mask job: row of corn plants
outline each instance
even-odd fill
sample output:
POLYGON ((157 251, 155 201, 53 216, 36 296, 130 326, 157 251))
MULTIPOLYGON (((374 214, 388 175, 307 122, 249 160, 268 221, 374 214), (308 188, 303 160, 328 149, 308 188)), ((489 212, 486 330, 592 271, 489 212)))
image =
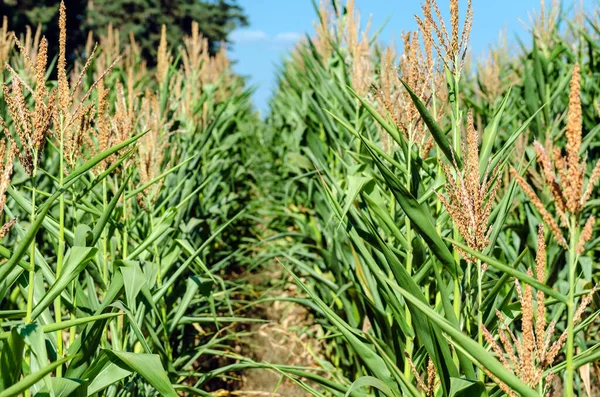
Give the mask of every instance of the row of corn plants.
POLYGON ((310 298, 310 305, 326 329, 327 357, 336 369, 327 379, 305 374, 321 388, 304 385, 313 394, 410 396, 591 395, 597 384, 599 354, 597 288, 598 279, 596 218, 597 187, 600 171, 596 147, 599 128, 597 70, 599 29, 596 20, 581 10, 567 14, 555 3, 534 15, 530 23, 531 44, 497 45, 477 64, 469 59, 469 35, 476 12, 469 3, 449 0, 449 22, 435 0, 424 0, 417 31, 403 33, 400 56, 394 46, 382 47, 368 25, 362 24, 353 0, 343 3, 336 1, 314 5, 319 14, 315 35, 300 43, 281 68, 264 139, 281 180, 271 186, 274 214, 272 227, 286 233, 282 243, 274 245, 273 251, 310 298))
POLYGON ((230 339, 235 337, 227 325, 238 320, 234 312, 238 286, 226 277, 248 235, 248 218, 243 214, 254 192, 251 165, 256 159, 254 147, 257 120, 242 80, 232 74, 225 48, 213 56, 196 23, 182 43, 167 43, 164 25, 154 68, 146 65, 132 35, 127 43, 111 25, 100 36, 90 32, 87 48, 72 62, 66 58, 67 11, 63 2, 60 6, 60 37, 46 37, 29 29, 17 36, 5 20, 0 35, 0 85, 0 158, 1 162, 0 209, 2 215, 0 281, 0 396, 95 396, 204 394, 213 377, 210 371, 227 352, 230 339), (59 41, 59 54, 48 54, 48 40, 59 41))

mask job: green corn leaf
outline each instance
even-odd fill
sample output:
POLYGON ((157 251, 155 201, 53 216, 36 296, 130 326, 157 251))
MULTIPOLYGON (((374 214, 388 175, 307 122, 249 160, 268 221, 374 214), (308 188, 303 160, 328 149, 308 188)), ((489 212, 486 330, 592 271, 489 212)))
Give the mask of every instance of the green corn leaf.
POLYGON ((123 261, 124 265, 119 268, 123 276, 126 299, 127 299, 127 304, 133 311, 135 314, 136 300, 139 293, 146 284, 146 277, 140 268, 138 263, 133 261, 123 261))
POLYGON ((504 115, 504 111, 512 90, 511 86, 504 95, 504 96, 490 124, 485 128, 479 156, 480 161, 479 168, 480 175, 484 175, 488 166, 489 161, 493 147, 498 135, 500 122, 504 115))
POLYGON ((92 396, 108 387, 109 386, 129 376, 132 372, 117 365, 111 362, 108 356, 105 352, 101 352, 98 356, 82 375, 82 378, 89 380, 88 391, 88 396, 92 396))
POLYGON ((517 270, 512 267, 502 263, 495 259, 480 253, 463 244, 450 239, 446 239, 454 245, 469 254, 479 259, 493 267, 516 278, 521 281, 526 283, 552 297, 564 303, 567 303, 567 297, 557 292, 551 288, 531 277, 517 270))
POLYGON ((342 213, 338 227, 341 225, 342 220, 346 215, 351 206, 354 202, 359 194, 360 194, 367 184, 374 179, 369 177, 364 177, 357 175, 349 175, 348 178, 348 182, 346 202, 343 208, 342 213))
POLYGON ((47 292, 42 299, 33 309, 31 316, 33 320, 37 318, 54 300, 83 270, 86 266, 94 257, 97 251, 97 248, 83 247, 72 247, 65 256, 64 263, 65 261, 64 268, 60 276, 47 292))
MULTIPOLYGON (((524 132, 537 115, 544 107, 544 106, 540 108, 528 119, 517 129, 513 132, 504 144, 500 150, 494 155, 492 157, 489 163, 489 167, 487 163, 485 169, 489 168, 490 170, 494 170, 499 163, 506 160, 507 155, 513 146, 518 137, 524 132)), ((480 170, 481 168, 483 163, 480 163, 480 170)))
POLYGON ((127 352, 110 350, 104 350, 110 361, 123 369, 137 373, 141 376, 157 390, 163 396, 178 397, 165 371, 158 355, 150 354, 139 354, 127 352))
POLYGON ((128 370, 124 369, 113 363, 109 362, 88 386, 88 396, 93 396, 105 389, 111 385, 116 383, 132 374, 132 372, 128 370))
POLYGON ((177 326, 179 322, 189 308, 191 302, 197 292, 199 288, 199 281, 196 277, 192 277, 187 279, 186 284, 186 291, 179 304, 177 311, 174 316, 170 326, 169 332, 173 332, 177 326))
POLYGON ((452 164, 455 160, 459 167, 462 167, 462 162, 458 153, 453 153, 451 146, 443 130, 440 128, 435 119, 429 112, 425 105, 408 85, 401 78, 401 82, 408 92, 414 104, 437 144, 442 152, 452 164))
POLYGON ((43 379, 54 371, 60 366, 69 361, 74 357, 69 356, 58 360, 44 367, 40 370, 24 377, 17 383, 4 390, 0 393, 0 397, 11 397, 19 395, 27 390, 32 386, 38 382, 43 379))
POLYGON ((166 178, 167 176, 180 168, 185 166, 188 163, 194 159, 197 155, 188 158, 175 166, 170 168, 166 171, 144 184, 132 191, 126 194, 125 199, 129 199, 135 197, 139 193, 145 190, 149 187, 153 185, 162 179, 166 178))
POLYGON ((242 215, 241 211, 231 219, 221 226, 198 248, 177 270, 168 280, 167 282, 163 284, 162 288, 154 294, 153 301, 156 302, 162 298, 167 291, 175 282, 187 268, 206 248, 218 235, 232 223, 238 219, 242 215))
MULTIPOLYGON (((86 397, 88 394, 87 386, 87 382, 77 379, 62 378, 53 377, 51 380, 52 389, 52 393, 54 397, 86 397)), ((36 396, 40 395, 39 392, 36 396)), ((50 396, 50 393, 47 394, 50 396)))
POLYGON ((451 387, 449 397, 487 397, 488 395, 485 385, 482 382, 478 381, 459 378, 451 378, 451 387))
POLYGON ((7 333, 7 339, 4 343, 0 352, 0 391, 4 390, 13 385, 20 379, 21 375, 22 364, 25 344, 23 339, 16 328, 7 333))
POLYGON ((344 396, 345 397, 351 396, 351 393, 362 388, 371 387, 376 389, 380 391, 385 395, 389 397, 397 396, 390 387, 380 380, 376 378, 369 376, 363 376, 356 380, 352 384, 344 396))
POLYGON ((125 179, 117 192, 110 201, 104 210, 101 217, 98 220, 92 232, 93 237, 90 245, 92 246, 96 244, 99 240, 102 234, 102 233, 115 209, 124 191, 127 187, 131 174, 129 174, 125 179))
MULTIPOLYGON (((55 323, 42 325, 41 328, 44 333, 50 333, 69 328, 74 327, 96 321, 121 316, 119 315, 123 315, 119 313, 106 313, 104 314, 89 316, 78 318, 71 320, 63 321, 59 323, 55 323)), ((0 333, 0 339, 5 339, 10 338, 12 332, 4 332, 0 333)))
POLYGON ((520 394, 525 397, 534 397, 538 396, 537 392, 531 389, 511 372, 505 368, 497 359, 475 341, 471 339, 455 328, 448 322, 426 304, 414 297, 407 291, 397 285, 390 283, 391 287, 400 293, 409 301, 441 328, 450 338, 455 343, 461 347, 466 351, 469 351, 476 362, 488 370, 507 385, 520 394))
MULTIPOLYGON (((41 371, 48 365, 48 352, 46 346, 44 334, 39 324, 34 323, 18 326, 18 331, 28 347, 31 354, 29 363, 30 373, 41 371)), ((47 389, 51 388, 50 379, 49 375, 39 379, 40 383, 32 384, 34 393, 42 389, 42 383, 47 389)))

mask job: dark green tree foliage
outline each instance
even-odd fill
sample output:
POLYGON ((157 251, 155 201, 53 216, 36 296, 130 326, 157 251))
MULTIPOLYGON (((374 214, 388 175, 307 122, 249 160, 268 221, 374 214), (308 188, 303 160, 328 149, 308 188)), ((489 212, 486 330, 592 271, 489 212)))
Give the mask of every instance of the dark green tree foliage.
MULTIPOLYGON (((238 26, 247 25, 247 18, 242 8, 237 4, 237 0, 65 0, 68 12, 68 48, 75 52, 82 49, 85 43, 88 31, 93 31, 97 36, 104 33, 109 23, 120 30, 120 39, 124 42, 128 41, 130 32, 134 34, 145 58, 152 64, 158 47, 161 25, 166 24, 169 43, 181 43, 181 37, 190 32, 192 21, 197 21, 204 36, 208 38, 212 51, 216 51, 222 41, 226 41, 229 33, 238 26)), ((0 0, 0 15, 8 15, 10 28, 21 34, 27 25, 34 27, 40 24, 48 37, 58 37, 58 8, 59 0, 0 0)))

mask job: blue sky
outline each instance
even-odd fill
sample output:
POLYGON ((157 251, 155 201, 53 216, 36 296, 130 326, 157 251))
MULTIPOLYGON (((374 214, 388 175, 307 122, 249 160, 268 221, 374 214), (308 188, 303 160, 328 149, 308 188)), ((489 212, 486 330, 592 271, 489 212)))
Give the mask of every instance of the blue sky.
MULTIPOLYGON (((234 31, 231 37, 233 44, 230 55, 236 62, 234 69, 239 74, 248 76, 250 84, 258 86, 254 96, 255 107, 264 112, 268 109, 268 101, 276 82, 276 72, 283 56, 293 48, 296 41, 307 33, 313 33, 313 22, 316 17, 311 0, 238 0, 239 4, 245 9, 249 17, 250 26, 234 31)), ((511 40, 516 34, 526 33, 523 23, 529 21, 529 14, 533 11, 539 11, 540 0, 473 0, 474 20, 471 38, 471 49, 475 56, 484 52, 489 46, 497 41, 500 31, 506 30, 511 40)), ((381 35, 382 41, 389 42, 394 38, 399 42, 399 35, 404 30, 416 30, 414 15, 421 15, 421 0, 356 0, 357 7, 361 12, 361 21, 365 22, 372 16, 372 32, 390 18, 381 35)), ((448 7, 448 0, 437 0, 442 9, 448 7)), ((466 1, 461 0, 461 6, 466 7, 466 1)), ((586 6, 594 0, 585 0, 586 6)))

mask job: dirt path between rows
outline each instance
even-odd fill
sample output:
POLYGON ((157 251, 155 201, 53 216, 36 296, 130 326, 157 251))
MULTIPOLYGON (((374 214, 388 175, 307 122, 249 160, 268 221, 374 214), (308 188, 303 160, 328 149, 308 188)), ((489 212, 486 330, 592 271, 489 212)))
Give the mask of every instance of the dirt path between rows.
MULTIPOLYGON (((259 363, 320 368, 319 364, 324 343, 319 339, 323 336, 323 328, 315 324, 314 317, 309 310, 297 303, 280 299, 301 297, 299 289, 278 263, 274 263, 271 268, 280 268, 280 270, 261 270, 254 274, 237 276, 238 281, 247 282, 248 286, 245 299, 249 302, 263 302, 250 306, 237 316, 266 320, 266 323, 256 323, 240 324, 240 331, 248 335, 238 339, 232 349, 235 353, 259 363)), ((222 397, 231 396, 303 397, 312 395, 294 381, 272 369, 248 369, 232 375, 235 379, 226 390, 211 391, 211 395, 222 397)))
MULTIPOLYGON (((316 365, 316 358, 320 351, 320 346, 315 338, 322 335, 322 331, 318 325, 314 325, 314 318, 307 309, 297 303, 282 301, 271 301, 260 305, 259 309, 264 319, 270 321, 265 324, 254 324, 250 327, 254 335, 242 341, 243 345, 242 353, 257 362, 266 362, 271 364, 294 365, 311 367, 316 365)), ((300 397, 311 395, 291 380, 272 370, 263 369, 246 370, 242 376, 242 387, 237 393, 248 396, 254 395, 269 396, 300 397)), ((257 291, 269 290, 260 294, 262 298, 271 297, 299 297, 298 288, 283 274, 283 270, 269 272, 264 271, 250 278, 250 282, 254 285, 257 291), (285 278, 284 284, 275 288, 271 288, 271 284, 285 278)))

